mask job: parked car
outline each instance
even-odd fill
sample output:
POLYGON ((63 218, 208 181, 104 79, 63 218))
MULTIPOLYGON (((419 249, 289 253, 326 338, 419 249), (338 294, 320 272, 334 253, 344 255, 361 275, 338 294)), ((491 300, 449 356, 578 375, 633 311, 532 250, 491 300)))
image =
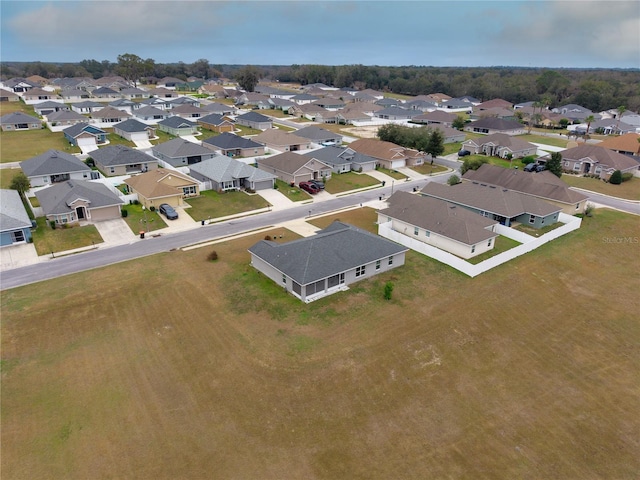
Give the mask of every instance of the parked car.
POLYGON ((536 167, 535 171, 537 172, 541 172, 545 170, 546 168, 547 167, 543 164, 537 164, 536 167))
POLYGON ((304 181, 306 182, 300 182, 298 187, 310 194, 315 194, 319 192, 320 190, 316 185, 310 182, 304 181))
POLYGON ((178 214, 174 208, 171 205, 164 203, 159 206, 159 210, 166 218, 170 220, 174 220, 178 218, 178 214))
POLYGON ((530 163, 526 164, 523 170, 527 172, 532 172, 536 171, 536 166, 537 166, 535 162, 530 163))
POLYGON ((460 150, 458 153, 458 157, 470 156, 471 152, 467 150, 460 150))
POLYGON ((311 183, 313 184, 321 190, 324 190, 325 188, 325 184, 323 181, 315 180, 311 180, 307 183, 311 183))

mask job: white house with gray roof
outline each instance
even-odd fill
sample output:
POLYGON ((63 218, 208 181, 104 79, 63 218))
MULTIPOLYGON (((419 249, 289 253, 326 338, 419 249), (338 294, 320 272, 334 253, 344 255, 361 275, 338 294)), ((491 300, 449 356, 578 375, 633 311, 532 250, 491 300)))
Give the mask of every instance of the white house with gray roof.
POLYGON ((122 145, 110 145, 91 152, 91 156, 97 168, 107 176, 128 175, 147 172, 158 168, 158 161, 157 159, 138 150, 122 145))
POLYGON ((20 167, 25 175, 29 178, 31 187, 45 186, 72 179, 75 180, 87 180, 99 178, 99 172, 92 172, 91 168, 74 156, 67 153, 55 150, 50 150, 42 154, 20 162, 20 167))
POLYGON ((364 280, 404 265, 407 248, 351 225, 336 221, 328 227, 309 237, 285 243, 278 243, 274 241, 262 240, 249 248, 252 266, 299 299, 307 303, 343 290, 347 290, 349 285, 358 281, 364 280))
POLYGON ((16 190, 0 189, 0 247, 20 243, 28 242, 31 238, 31 228, 32 224, 28 214, 23 204, 19 194, 16 190))
POLYGON ((273 124, 270 118, 255 112, 248 112, 248 113, 241 115, 236 118, 236 123, 241 125, 260 130, 266 130, 272 128, 273 124))
POLYGON ((158 128, 159 130, 175 136, 192 135, 198 133, 198 127, 196 122, 178 116, 171 116, 158 122, 158 128))
POLYGON ((42 121, 39 119, 21 112, 13 112, 0 117, 0 124, 2 131, 15 131, 39 129, 42 129, 42 121))
POLYGON ((134 119, 129 119, 114 125, 114 133, 119 136, 134 142, 139 141, 148 141, 148 140, 156 137, 155 128, 151 126, 134 119))
POLYGON ((215 157, 190 166, 189 171, 190 176, 204 183, 209 189, 221 192, 245 189, 258 190, 271 189, 274 187, 276 176, 255 167, 222 155, 215 154, 215 157))
POLYGON ((175 167, 186 166, 216 157, 216 153, 210 149, 178 137, 163 143, 156 145, 152 147, 152 152, 155 157, 175 167))

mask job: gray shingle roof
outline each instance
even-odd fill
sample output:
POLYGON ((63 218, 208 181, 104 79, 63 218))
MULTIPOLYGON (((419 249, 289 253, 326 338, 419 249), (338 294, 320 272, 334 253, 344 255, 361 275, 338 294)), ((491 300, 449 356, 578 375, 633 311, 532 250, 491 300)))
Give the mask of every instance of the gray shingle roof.
POLYGON ((172 128, 193 128, 197 126, 196 123, 178 116, 171 116, 158 122, 158 125, 166 126, 172 128))
POLYGON ((305 285, 333 275, 351 270, 357 267, 393 256, 407 251, 408 249, 386 239, 357 228, 337 221, 315 235, 283 244, 263 240, 252 246, 249 251, 288 276, 301 285, 305 285))
POLYGON ((22 112, 13 112, 8 114, 1 116, 0 119, 0 123, 3 124, 33 123, 37 123, 41 124, 42 122, 41 120, 35 117, 26 114, 22 112))
POLYGON ((90 155, 97 162, 105 166, 111 166, 128 165, 155 162, 156 159, 142 152, 123 145, 111 145, 92 151, 90 155))
POLYGON ((342 135, 327 130, 316 126, 308 126, 295 131, 295 135, 302 137, 318 142, 324 141, 329 139, 342 138, 342 135))
POLYGON ((89 208, 95 208, 122 204, 124 202, 107 187, 101 183, 79 180, 68 180, 36 192, 36 195, 46 215, 67 213, 75 210, 71 205, 76 199, 83 199, 89 201, 89 208))
POLYGON ((27 177, 52 175, 91 170, 87 165, 74 156, 67 153, 55 150, 50 150, 42 154, 20 162, 20 167, 27 177))
POLYGON ((252 111, 242 115, 238 116, 237 119, 246 121, 255 122, 271 122, 271 119, 265 116, 258 113, 252 111))
POLYGON ((202 117, 197 120, 197 123, 204 123, 212 125, 220 125, 225 122, 230 122, 224 115, 212 113, 202 117))
MULTIPOLYGON (((314 163, 314 157, 298 154, 291 152, 285 152, 280 154, 262 158, 260 158, 257 162, 260 167, 264 166, 273 168, 279 171, 294 174, 307 164, 314 163)), ((310 169, 320 170, 324 169, 331 167, 318 159, 315 161, 316 165, 310 165, 310 169)))
POLYGON ((248 178, 253 180, 264 179, 275 179, 277 177, 254 167, 222 155, 217 155, 213 158, 190 166, 190 172, 195 172, 219 183, 231 180, 248 178))
POLYGON ((118 123, 113 126, 122 131, 132 133, 137 132, 141 132, 153 128, 148 125, 141 122, 135 119, 128 119, 118 123))
POLYGON ((206 143, 224 150, 236 148, 246 149, 247 148, 262 148, 263 145, 253 141, 228 132, 225 132, 217 136, 211 137, 202 142, 206 143))
POLYGON ((475 127, 491 129, 500 130, 518 130, 523 128, 523 125, 516 121, 509 120, 505 120, 500 118, 488 117, 489 118, 484 118, 471 123, 469 126, 475 128, 475 127))
POLYGON ((178 158, 190 156, 205 155, 209 155, 212 153, 210 149, 194 143, 179 137, 157 145, 152 148, 154 154, 157 152, 170 158, 178 158))
POLYGON ((63 130, 63 133, 75 138, 76 137, 86 131, 91 134, 96 135, 101 134, 105 134, 106 132, 98 127, 97 127, 88 123, 84 122, 82 123, 78 123, 68 127, 63 130))
POLYGON ((31 227, 31 221, 23 204, 19 194, 16 190, 0 189, 0 231, 14 230, 27 227, 31 227))
POLYGON ((86 121, 87 117, 84 116, 76 112, 72 111, 64 110, 59 110, 61 111, 53 112, 47 115, 47 120, 52 123, 62 121, 77 120, 86 121))

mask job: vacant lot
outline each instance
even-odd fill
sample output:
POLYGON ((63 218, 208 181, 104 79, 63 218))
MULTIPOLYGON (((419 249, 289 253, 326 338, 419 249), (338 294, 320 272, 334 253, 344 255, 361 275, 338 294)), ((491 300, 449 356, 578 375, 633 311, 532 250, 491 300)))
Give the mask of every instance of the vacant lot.
MULTIPOLYGON (((391 479, 422 478, 477 479, 632 479, 640 469, 638 371, 640 367, 637 280, 640 263, 639 246, 621 240, 638 235, 637 217, 599 210, 579 231, 472 280, 428 258, 409 253, 405 266, 325 299, 305 306, 251 269, 246 248, 269 232, 188 252, 169 252, 2 293, 2 478, 75 479, 130 478, 391 479), (390 279, 395 285, 392 301, 383 300, 383 284, 390 279), (219 255, 217 263, 204 260, 213 248, 219 255)), ((372 229, 376 214, 365 208, 339 214, 339 218, 372 229)))
POLYGON ((19 162, 28 159, 46 152, 51 149, 58 150, 69 154, 80 153, 79 147, 72 147, 65 138, 63 132, 52 132, 45 128, 37 130, 6 132, 0 132, 0 163, 19 162))

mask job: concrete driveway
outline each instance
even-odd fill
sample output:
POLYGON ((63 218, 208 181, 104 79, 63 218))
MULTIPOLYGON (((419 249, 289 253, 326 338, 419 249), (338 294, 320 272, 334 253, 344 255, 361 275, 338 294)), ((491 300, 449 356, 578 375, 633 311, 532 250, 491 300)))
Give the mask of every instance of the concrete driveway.
POLYGON ((129 243, 135 240, 136 236, 123 219, 112 219, 114 220, 109 220, 97 222, 94 224, 103 239, 104 243, 108 246, 124 244, 129 243))
POLYGON ((7 246, 0 248, 0 271, 31 265, 38 262, 39 258, 34 245, 29 243, 20 244, 7 246))
POLYGON ((152 145, 150 141, 146 140, 139 140, 134 142, 136 146, 136 149, 143 150, 147 149, 151 149, 153 145, 152 145))
POLYGON ((184 207, 174 207, 178 214, 178 218, 174 220, 169 220, 165 217, 159 213, 158 213, 163 219, 167 225, 167 227, 151 232, 152 234, 156 232, 161 233, 171 233, 194 229, 201 223, 193 219, 185 211, 184 207))
POLYGON ((286 208, 291 206, 295 204, 282 193, 275 189, 264 189, 262 190, 258 190, 256 193, 266 200, 265 201, 271 204, 273 210, 277 210, 286 208))

